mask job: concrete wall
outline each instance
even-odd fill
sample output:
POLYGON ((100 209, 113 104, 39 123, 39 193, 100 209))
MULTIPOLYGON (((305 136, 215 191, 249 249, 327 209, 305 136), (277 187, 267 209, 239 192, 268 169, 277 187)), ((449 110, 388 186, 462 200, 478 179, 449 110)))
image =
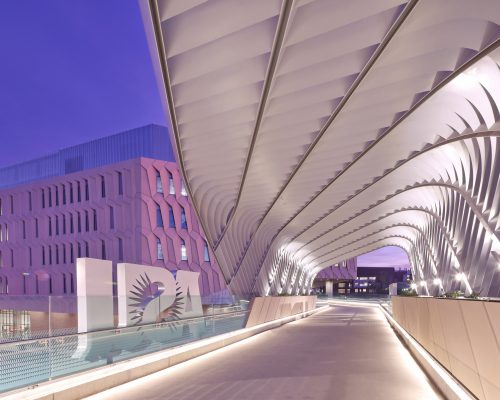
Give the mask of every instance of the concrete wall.
POLYGON ((430 353, 458 380, 474 394, 479 399, 493 400, 500 399, 500 302, 494 302, 412 297, 396 297, 392 297, 393 315, 397 322, 409 333, 430 353))
POLYGON ((280 296, 276 297, 270 296, 265 297, 257 297, 253 299, 250 305, 250 311, 246 325, 247 328, 267 322, 294 315, 315 309, 316 305, 316 296, 280 296))

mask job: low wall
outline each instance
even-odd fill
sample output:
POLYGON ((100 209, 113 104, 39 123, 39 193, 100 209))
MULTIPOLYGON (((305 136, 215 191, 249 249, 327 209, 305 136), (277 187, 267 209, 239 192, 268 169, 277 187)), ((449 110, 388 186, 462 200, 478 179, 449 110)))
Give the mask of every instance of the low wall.
POLYGON ((257 297, 252 300, 249 307, 250 311, 246 324, 247 328, 282 318, 309 311, 316 308, 316 296, 278 296, 276 297, 270 296, 264 297, 257 297))
POLYGON ((474 395, 479 399, 494 400, 500 399, 500 302, 492 302, 458 299, 444 299, 420 297, 409 297, 393 296, 392 300, 393 318, 416 340, 444 367, 474 395))

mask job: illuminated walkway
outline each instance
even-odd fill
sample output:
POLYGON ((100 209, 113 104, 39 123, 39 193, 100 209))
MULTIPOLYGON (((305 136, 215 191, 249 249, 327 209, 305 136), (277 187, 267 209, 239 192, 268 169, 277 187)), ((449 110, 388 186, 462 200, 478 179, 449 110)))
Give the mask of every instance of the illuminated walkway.
POLYGON ((334 307, 327 311, 264 333, 239 343, 94 396, 88 399, 159 399, 191 400, 196 399, 238 400, 251 399, 353 399, 388 400, 392 399, 421 400, 440 399, 418 366, 401 344, 378 309, 359 305, 343 305, 334 307))

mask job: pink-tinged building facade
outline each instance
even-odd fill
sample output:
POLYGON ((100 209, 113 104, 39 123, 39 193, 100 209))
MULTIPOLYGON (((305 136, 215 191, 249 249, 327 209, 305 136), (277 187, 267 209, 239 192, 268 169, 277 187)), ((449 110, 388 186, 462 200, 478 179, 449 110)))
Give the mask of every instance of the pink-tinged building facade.
POLYGON ((173 272, 179 269, 199 272, 200 291, 203 296, 228 292, 225 283, 211 251, 207 245, 193 209, 188 201, 176 163, 140 157, 125 161, 55 177, 0 190, 0 294, 70 296, 76 293, 75 259, 79 257, 88 257, 112 260, 114 267, 120 262, 129 262, 166 268, 173 272))
POLYGON ((351 280, 357 278, 357 258, 353 258, 342 262, 338 264, 333 265, 322 270, 316 275, 315 280, 351 280))

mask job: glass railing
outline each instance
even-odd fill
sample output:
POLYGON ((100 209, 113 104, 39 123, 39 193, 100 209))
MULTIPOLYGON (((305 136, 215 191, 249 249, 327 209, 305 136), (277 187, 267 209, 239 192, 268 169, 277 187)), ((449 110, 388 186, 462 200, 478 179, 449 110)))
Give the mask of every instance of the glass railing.
MULTIPOLYGON (((118 317, 114 315, 114 325, 107 329, 77 334, 78 328, 76 310, 70 302, 77 302, 76 298, 66 298, 66 305, 61 298, 39 298, 26 300, 25 296, 18 299, 17 308, 13 296, 7 300, 0 298, 2 331, 0 347, 0 392, 28 386, 59 377, 133 358, 142 355, 182 345, 187 343, 243 328, 248 314, 249 298, 226 296, 224 298, 202 299, 201 315, 186 318, 170 313, 165 317, 160 316, 156 323, 122 327, 117 327, 118 317)), ((187 309, 186 316, 191 313, 187 309)))

